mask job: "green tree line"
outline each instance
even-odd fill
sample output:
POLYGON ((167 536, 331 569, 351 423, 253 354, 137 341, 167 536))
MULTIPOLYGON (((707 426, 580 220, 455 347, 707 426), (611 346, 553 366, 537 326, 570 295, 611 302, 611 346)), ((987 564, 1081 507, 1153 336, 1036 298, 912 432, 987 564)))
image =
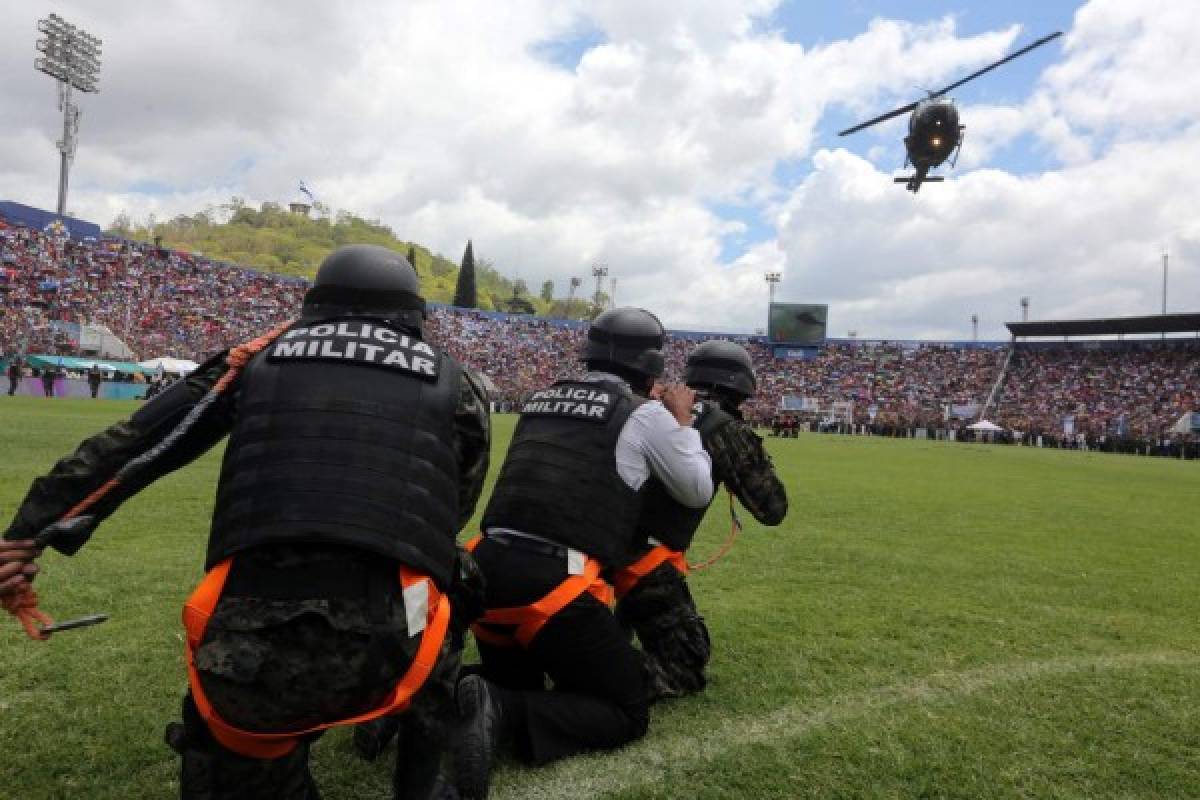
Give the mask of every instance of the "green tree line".
MULTIPOLYGON (((336 247, 357 242, 381 245, 408 255, 417 270, 426 299, 446 304, 453 301, 461 266, 416 242, 404 240, 380 221, 367 219, 345 211, 334 212, 318 202, 310 214, 296 213, 275 203, 267 202, 256 209, 235 196, 229 203, 159 222, 154 216, 137 223, 126 214, 119 215, 110 225, 106 233, 139 241, 160 242, 163 247, 187 251, 264 271, 312 278, 324 257, 336 247)), ((511 280, 500 273, 491 261, 472 252, 469 241, 462 261, 474 271, 474 307, 489 310, 512 311, 559 317, 584 317, 596 313, 589 298, 577 297, 568 311, 566 299, 555 298, 553 282, 547 281, 539 294, 530 294, 523 280, 511 280)))

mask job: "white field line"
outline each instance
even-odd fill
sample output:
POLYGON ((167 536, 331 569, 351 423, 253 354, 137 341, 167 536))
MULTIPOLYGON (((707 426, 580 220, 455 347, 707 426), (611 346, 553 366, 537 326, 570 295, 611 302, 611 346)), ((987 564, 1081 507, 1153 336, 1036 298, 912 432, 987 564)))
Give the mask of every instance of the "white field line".
POLYGON ((498 800, 513 798, 533 800, 594 797, 661 781, 663 767, 712 761, 742 747, 796 737, 826 725, 856 718, 888 707, 911 703, 950 701, 1005 684, 1083 672, 1127 669, 1148 666, 1190 666, 1200 664, 1200 654, 1175 651, 1151 651, 1143 653, 1028 661, 990 666, 961 672, 941 672, 916 680, 838 696, 816 706, 788 705, 764 715, 727 720, 695 734, 656 736, 652 720, 650 737, 614 753, 576 757, 541 769, 518 772, 510 783, 501 772, 491 795, 498 800))

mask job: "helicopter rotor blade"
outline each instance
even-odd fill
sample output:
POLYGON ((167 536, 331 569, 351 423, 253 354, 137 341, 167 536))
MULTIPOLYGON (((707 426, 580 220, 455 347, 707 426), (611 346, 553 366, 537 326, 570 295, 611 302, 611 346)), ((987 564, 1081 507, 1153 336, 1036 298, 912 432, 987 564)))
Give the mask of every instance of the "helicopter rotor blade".
POLYGON ((1044 44, 1062 35, 1062 31, 1056 31, 997 61, 935 92, 930 93, 930 97, 939 97, 968 82, 1044 44))
POLYGON ((912 111, 917 107, 918 103, 914 102, 893 110, 838 133, 839 136, 844 136, 858 131, 884 121, 912 111))

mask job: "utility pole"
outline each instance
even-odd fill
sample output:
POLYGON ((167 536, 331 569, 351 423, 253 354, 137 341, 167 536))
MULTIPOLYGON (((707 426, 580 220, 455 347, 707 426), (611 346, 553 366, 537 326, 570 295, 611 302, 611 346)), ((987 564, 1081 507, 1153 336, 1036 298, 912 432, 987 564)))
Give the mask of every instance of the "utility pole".
MULTIPOLYGON (((1162 254, 1163 275, 1162 298, 1162 313, 1165 317, 1167 313, 1168 281, 1168 254, 1165 248, 1162 254)), ((1161 334, 1161 339, 1165 340, 1165 331, 1161 334)))
POLYGON ((1162 256, 1162 267, 1163 271, 1162 290, 1162 314, 1166 316, 1167 310, 1168 286, 1168 252, 1164 249, 1162 256))

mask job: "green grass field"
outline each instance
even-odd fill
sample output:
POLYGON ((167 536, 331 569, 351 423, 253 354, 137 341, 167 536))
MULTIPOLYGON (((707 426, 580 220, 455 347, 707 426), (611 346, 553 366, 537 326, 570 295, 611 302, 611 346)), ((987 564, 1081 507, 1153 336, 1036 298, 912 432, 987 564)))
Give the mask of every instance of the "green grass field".
MULTIPOLYGON (((505 763, 496 777, 494 796, 503 798, 1200 797, 1200 464, 1188 462, 1013 448, 811 435, 768 444, 790 492, 791 512, 782 529, 765 530, 750 520, 731 555, 690 581, 715 638, 710 687, 703 695, 655 707, 646 739, 616 753, 576 758, 535 772, 505 763)), ((41 644, 25 640, 11 619, 0 619, 0 798, 150 798, 176 795, 176 758, 162 743, 163 724, 176 718, 184 678, 179 606, 198 579, 219 460, 214 452, 130 501, 74 560, 47 553, 39 585, 45 610, 62 618, 103 611, 112 621, 41 644)), ((130 403, 0 398, 0 510, 6 520, 32 480, 82 437, 134 409, 130 403)), ((386 798, 388 764, 360 764, 341 729, 326 736, 316 749, 315 772, 327 798, 386 798)), ((693 555, 699 559, 720 547, 728 517, 720 502, 705 521, 693 555)), ((498 417, 493 477, 513 423, 498 417)))

